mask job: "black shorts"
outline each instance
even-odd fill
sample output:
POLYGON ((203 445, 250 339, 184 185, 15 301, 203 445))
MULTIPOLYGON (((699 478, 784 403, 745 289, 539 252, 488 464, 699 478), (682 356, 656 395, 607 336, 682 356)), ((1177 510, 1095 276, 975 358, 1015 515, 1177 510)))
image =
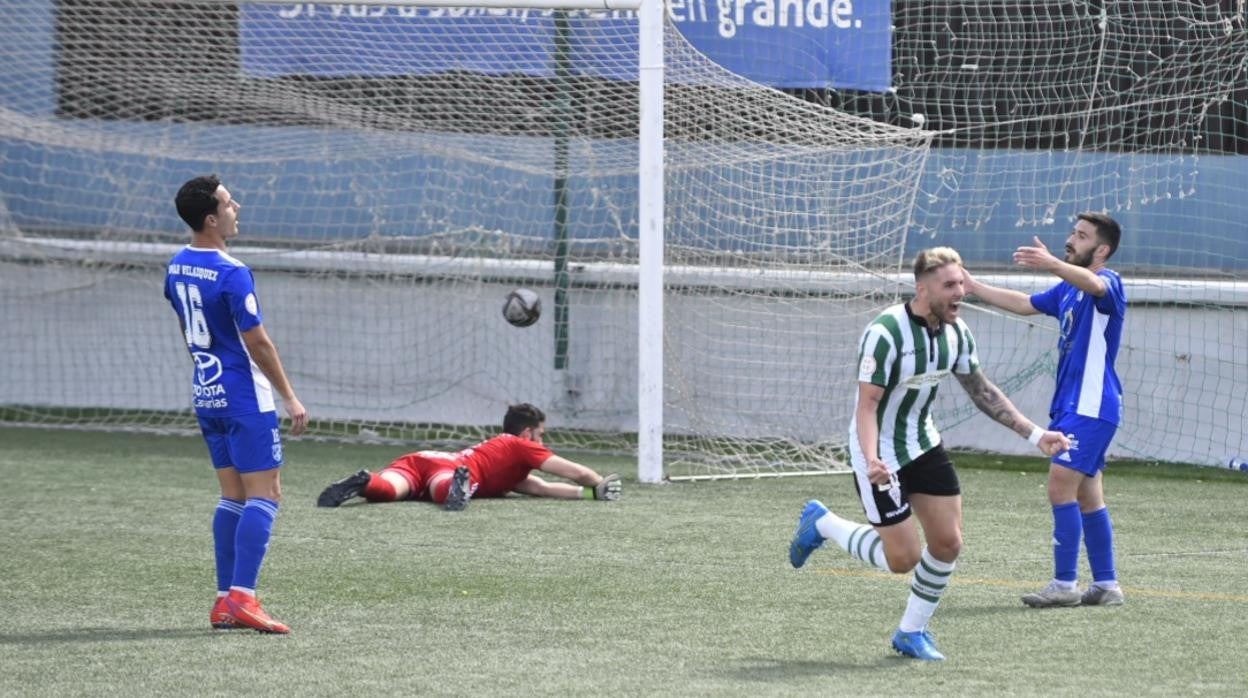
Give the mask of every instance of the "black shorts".
POLYGON ((854 471, 854 485, 868 520, 874 526, 889 526, 905 520, 911 515, 909 494, 922 494, 938 496, 960 496, 960 487, 956 472, 951 461, 940 444, 895 472, 888 484, 877 486, 870 483, 865 474, 854 471))

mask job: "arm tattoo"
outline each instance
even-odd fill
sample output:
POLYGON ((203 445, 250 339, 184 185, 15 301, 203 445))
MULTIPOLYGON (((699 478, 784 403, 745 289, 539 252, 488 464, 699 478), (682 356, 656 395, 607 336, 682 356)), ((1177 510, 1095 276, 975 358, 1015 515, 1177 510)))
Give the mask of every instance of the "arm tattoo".
POLYGON ((989 381, 982 371, 977 370, 968 375, 955 374, 960 383, 978 409, 999 423, 1025 438, 1030 434, 1030 427, 1015 407, 996 385, 989 381))

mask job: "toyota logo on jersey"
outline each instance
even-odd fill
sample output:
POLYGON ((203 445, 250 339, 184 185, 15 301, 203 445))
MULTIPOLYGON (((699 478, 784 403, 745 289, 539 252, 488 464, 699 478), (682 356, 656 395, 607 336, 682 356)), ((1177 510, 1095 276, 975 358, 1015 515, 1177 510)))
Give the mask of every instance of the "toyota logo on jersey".
POLYGON ((223 368, 220 359, 212 354, 205 352, 197 351, 192 353, 193 358, 196 366, 196 373, 197 383, 202 386, 207 386, 216 382, 221 376, 223 372, 223 368))

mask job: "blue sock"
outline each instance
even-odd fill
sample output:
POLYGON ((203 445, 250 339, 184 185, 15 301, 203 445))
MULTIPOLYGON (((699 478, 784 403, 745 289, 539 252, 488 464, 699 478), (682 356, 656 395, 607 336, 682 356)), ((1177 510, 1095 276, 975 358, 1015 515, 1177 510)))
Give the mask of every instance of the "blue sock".
POLYGON ((1076 581, 1080 539, 1082 538, 1082 518, 1076 501, 1052 506, 1054 525, 1053 541, 1054 545, 1055 579, 1072 583, 1076 581))
POLYGON ((1082 515, 1084 541, 1094 582, 1108 582, 1117 580, 1114 559, 1112 522, 1106 507, 1082 515))
POLYGON ((231 587, 255 591, 261 566, 267 551, 273 525, 278 509, 278 502, 263 498, 249 498, 243 508, 242 515, 237 527, 236 542, 236 556, 231 587))
POLYGON ((212 523, 216 564, 217 590, 223 593, 228 592, 234 572, 236 535, 237 527, 243 511, 243 502, 223 497, 219 500, 212 523))

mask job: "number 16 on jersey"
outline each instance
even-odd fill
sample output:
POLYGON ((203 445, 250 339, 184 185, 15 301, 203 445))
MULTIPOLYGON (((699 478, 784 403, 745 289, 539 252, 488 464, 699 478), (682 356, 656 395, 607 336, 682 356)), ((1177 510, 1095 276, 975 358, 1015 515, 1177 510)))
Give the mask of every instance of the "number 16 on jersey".
POLYGON ((203 313, 203 303, 201 293, 197 285, 178 281, 174 286, 182 307, 185 326, 184 333, 188 346, 206 349, 211 347, 211 335, 203 313))

